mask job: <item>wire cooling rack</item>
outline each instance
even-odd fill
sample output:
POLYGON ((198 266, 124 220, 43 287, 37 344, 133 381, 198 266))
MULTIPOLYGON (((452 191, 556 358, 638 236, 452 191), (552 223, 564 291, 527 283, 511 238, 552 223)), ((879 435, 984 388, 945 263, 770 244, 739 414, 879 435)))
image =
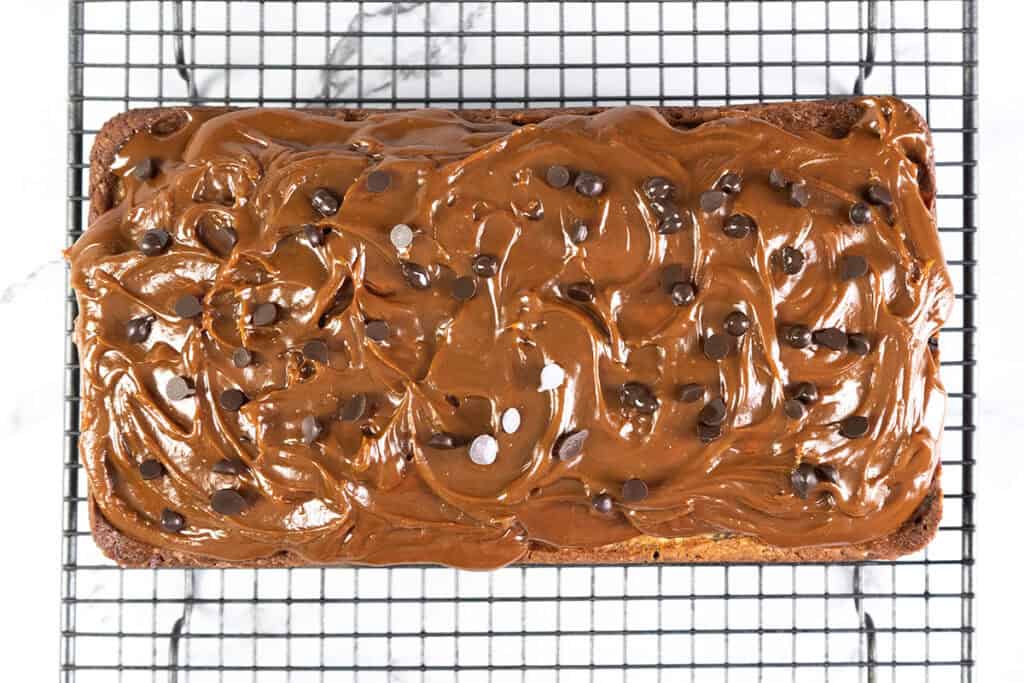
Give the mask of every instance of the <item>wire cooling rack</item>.
MULTIPOLYGON (((101 556, 89 536, 84 474, 77 463, 78 369, 74 346, 67 341, 61 680, 66 681, 786 681, 971 681, 973 665, 973 445, 976 163, 976 6, 972 0, 716 0, 672 2, 326 2, 322 0, 264 0, 260 2, 71 0, 70 6, 67 241, 72 242, 86 226, 89 148, 102 121, 126 108, 176 104, 510 107, 615 104, 712 104, 828 97, 860 92, 897 94, 915 105, 930 120, 937 148, 940 231, 957 290, 954 316, 942 335, 942 375, 951 394, 943 451, 944 520, 928 550, 898 561, 834 565, 518 567, 485 574, 436 568, 271 570, 119 570, 101 556)), ((76 305, 68 292, 67 328, 70 333, 76 305)))

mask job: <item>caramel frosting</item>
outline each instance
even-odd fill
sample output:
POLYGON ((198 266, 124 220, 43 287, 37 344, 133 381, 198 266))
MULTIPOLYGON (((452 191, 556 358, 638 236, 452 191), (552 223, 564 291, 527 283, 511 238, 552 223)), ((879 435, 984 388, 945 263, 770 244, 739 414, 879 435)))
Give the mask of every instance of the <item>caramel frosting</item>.
POLYGON ((837 138, 741 112, 689 127, 672 127, 657 110, 635 107, 552 117, 526 126, 500 116, 471 120, 441 110, 374 114, 357 121, 289 110, 183 110, 179 126, 141 131, 120 148, 111 169, 119 184, 117 204, 100 215, 68 253, 80 309, 76 332, 81 364, 81 452, 93 502, 116 530, 155 547, 231 563, 288 553, 307 563, 431 563, 489 569, 516 562, 535 546, 595 549, 639 536, 671 538, 720 533, 742 535, 779 548, 857 544, 890 535, 915 514, 936 475, 945 399, 931 340, 951 309, 953 294, 934 223, 928 134, 915 112, 897 99, 857 99, 862 116, 837 138))

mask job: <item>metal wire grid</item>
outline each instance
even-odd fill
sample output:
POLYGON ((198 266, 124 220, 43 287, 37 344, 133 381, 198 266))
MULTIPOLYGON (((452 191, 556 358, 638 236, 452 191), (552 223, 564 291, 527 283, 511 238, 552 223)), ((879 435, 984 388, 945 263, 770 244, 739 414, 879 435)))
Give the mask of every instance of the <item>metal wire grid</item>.
MULTIPOLYGON (((580 104, 708 104, 824 97, 860 92, 898 94, 919 108, 931 122, 937 147, 940 230, 957 289, 955 315, 942 336, 942 372, 951 396, 943 452, 945 515, 937 539, 926 551, 899 561, 836 565, 747 565, 549 568, 520 566, 485 575, 437 568, 289 570, 118 570, 100 555, 89 536, 84 475, 77 462, 78 365, 69 335, 66 353, 62 680, 69 681, 822 681, 971 681, 973 665, 973 448, 976 155, 976 8, 973 0, 695 0, 680 2, 328 2, 324 0, 264 0, 260 2, 71 0, 70 10, 68 157, 68 244, 85 228, 88 149, 101 122, 125 108, 177 104, 404 106, 558 106, 580 104)), ((65 306, 68 333, 76 312, 70 291, 65 306)))

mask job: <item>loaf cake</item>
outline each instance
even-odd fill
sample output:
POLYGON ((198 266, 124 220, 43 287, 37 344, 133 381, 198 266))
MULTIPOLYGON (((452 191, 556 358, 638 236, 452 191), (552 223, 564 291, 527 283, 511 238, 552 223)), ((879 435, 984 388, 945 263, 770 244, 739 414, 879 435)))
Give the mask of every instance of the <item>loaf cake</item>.
POLYGON ((516 563, 825 561, 891 558, 919 549, 934 536, 941 513, 938 444, 945 412, 936 338, 954 298, 936 230, 933 152, 926 124, 910 106, 889 97, 757 106, 444 111, 156 109, 128 111, 105 124, 91 153, 90 226, 67 254, 79 306, 75 335, 81 367, 80 457, 88 476, 92 529, 99 548, 123 566, 279 566, 422 563, 485 569, 516 563))

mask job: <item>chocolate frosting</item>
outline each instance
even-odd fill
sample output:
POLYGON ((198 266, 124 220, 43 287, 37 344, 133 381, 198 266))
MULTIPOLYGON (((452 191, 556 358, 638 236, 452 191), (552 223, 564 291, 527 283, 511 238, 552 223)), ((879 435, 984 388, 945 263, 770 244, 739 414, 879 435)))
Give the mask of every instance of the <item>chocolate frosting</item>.
POLYGON ((889 535, 912 516, 933 482, 945 404, 936 355, 928 348, 954 299, 932 215, 929 139, 916 114, 897 99, 858 99, 862 117, 841 138, 779 127, 753 115, 737 114, 690 128, 673 128, 655 109, 619 108, 592 115, 560 115, 523 127, 504 119, 472 122, 446 112, 381 113, 356 122, 287 110, 190 110, 179 123, 138 133, 121 148, 112 167, 120 185, 117 205, 100 215, 68 253, 80 308, 76 334, 82 369, 82 453, 92 499, 115 529, 154 546, 226 561, 252 560, 286 551, 310 563, 432 563, 486 569, 515 562, 537 545, 591 549, 632 538, 733 533, 781 547, 856 544, 889 535), (814 331, 813 341, 798 349, 784 337, 792 324, 814 331), (845 256, 865 258, 868 272, 844 272, 845 256), (182 297, 202 302, 198 316, 182 315, 182 297), (391 236, 400 224, 412 228, 412 244, 391 236), (849 334, 860 334, 857 353, 840 348, 849 334), (513 407, 519 419, 508 433, 501 417, 513 407), (166 510, 184 525, 161 525, 166 510))

